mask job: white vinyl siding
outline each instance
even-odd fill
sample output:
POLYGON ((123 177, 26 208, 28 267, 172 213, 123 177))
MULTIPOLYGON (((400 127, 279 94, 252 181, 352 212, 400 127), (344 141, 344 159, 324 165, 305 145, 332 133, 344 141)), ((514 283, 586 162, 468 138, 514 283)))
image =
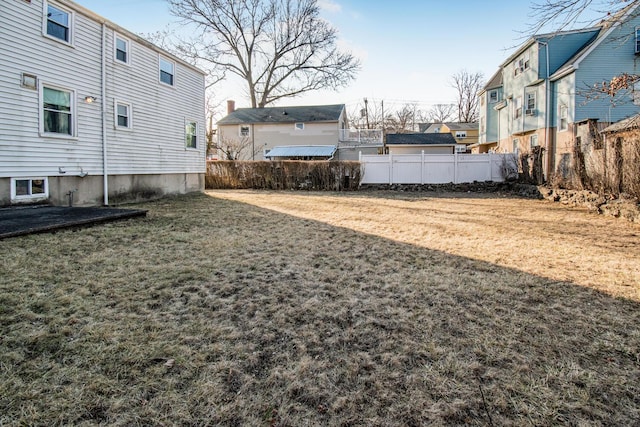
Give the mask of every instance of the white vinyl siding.
MULTIPOLYGON (((63 43, 54 42, 43 34, 43 1, 3 1, 0 17, 0 57, 12 60, 0 62, 0 90, 3 102, 3 112, 0 116, 0 178, 72 176, 82 170, 92 175, 103 173, 102 95, 102 24, 77 11, 73 12, 72 31, 73 50, 63 43), (53 134, 44 136, 42 95, 40 89, 43 85, 72 92, 73 135, 53 134), (39 87, 35 90, 22 84, 22 74, 34 77, 39 87), (89 104, 83 100, 91 95, 97 101, 89 104)), ((135 35, 118 28, 122 36, 129 39, 130 65, 125 67, 114 59, 114 28, 106 27, 106 115, 106 134, 109 175, 205 173, 205 144, 200 144, 196 150, 185 150, 185 116, 198 123, 198 135, 204 135, 204 74, 165 53, 165 57, 173 59, 177 79, 173 90, 166 90, 166 86, 158 83, 158 51, 138 42, 135 35), (116 105, 113 100, 130 104, 130 129, 116 128, 116 105)))

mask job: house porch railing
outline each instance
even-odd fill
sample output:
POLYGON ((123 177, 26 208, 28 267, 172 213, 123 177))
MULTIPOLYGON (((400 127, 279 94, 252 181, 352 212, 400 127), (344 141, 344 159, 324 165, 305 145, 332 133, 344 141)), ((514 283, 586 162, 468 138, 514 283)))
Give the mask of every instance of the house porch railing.
POLYGON ((381 129, 340 129, 339 132, 339 142, 344 143, 373 144, 382 144, 383 140, 383 133, 381 129))

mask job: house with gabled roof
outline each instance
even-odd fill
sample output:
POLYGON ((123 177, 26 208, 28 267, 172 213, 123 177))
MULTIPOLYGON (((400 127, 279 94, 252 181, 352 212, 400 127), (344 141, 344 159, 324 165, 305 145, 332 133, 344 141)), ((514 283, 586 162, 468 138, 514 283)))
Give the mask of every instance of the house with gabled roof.
POLYGON ((532 36, 504 61, 480 93, 480 132, 478 144, 502 152, 532 152, 537 145, 543 148, 543 167, 546 180, 555 173, 561 173, 557 166, 572 156, 576 142, 578 125, 586 120, 597 121, 603 126, 616 122, 637 113, 639 109, 631 96, 614 106, 607 96, 593 96, 592 88, 596 85, 624 73, 637 74, 636 62, 640 53, 638 3, 634 2, 619 12, 593 27, 569 31, 564 31, 532 36))
POLYGON ((0 98, 4 107, 0 119, 0 206, 30 203, 100 205, 168 194, 204 190, 205 158, 205 73, 197 68, 129 31, 70 0, 32 0, 28 1, 3 1, 0 10, 0 98))
POLYGON ((376 154, 383 149, 382 132, 378 130, 350 130, 345 104, 306 106, 287 106, 256 108, 235 108, 235 101, 228 101, 228 114, 217 123, 217 131, 218 145, 225 147, 237 147, 243 151, 235 158, 242 160, 294 159, 317 160, 335 159, 340 160, 357 160, 360 154, 376 154))

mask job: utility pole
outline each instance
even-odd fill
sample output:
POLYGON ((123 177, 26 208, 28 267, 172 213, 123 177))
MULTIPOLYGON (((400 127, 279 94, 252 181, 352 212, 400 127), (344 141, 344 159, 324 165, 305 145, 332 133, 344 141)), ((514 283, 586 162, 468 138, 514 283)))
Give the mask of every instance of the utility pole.
POLYGON ((366 98, 364 98, 365 111, 366 123, 366 128, 369 129, 370 129, 368 111, 368 99, 366 98))

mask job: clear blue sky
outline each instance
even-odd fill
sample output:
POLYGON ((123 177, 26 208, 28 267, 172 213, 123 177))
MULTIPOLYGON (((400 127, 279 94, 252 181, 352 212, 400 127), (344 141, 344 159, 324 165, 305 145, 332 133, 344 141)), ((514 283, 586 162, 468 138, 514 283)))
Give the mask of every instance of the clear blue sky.
MULTIPOLYGON (((362 69, 357 78, 349 87, 338 92, 327 91, 313 93, 283 102, 292 105, 345 103, 352 107, 365 97, 377 103, 384 99, 386 108, 398 107, 407 102, 416 102, 419 109, 428 110, 433 104, 454 102, 456 91, 450 86, 451 76, 458 71, 482 72, 488 80, 501 63, 524 40, 529 23, 533 20, 530 1, 466 0, 442 1, 420 0, 318 0, 323 9, 323 15, 340 33, 340 43, 361 58, 362 69)), ((176 19, 170 15, 165 0, 76 0, 76 2, 135 33, 149 33, 163 29, 176 19)), ((215 88, 215 97, 220 101, 235 99, 238 107, 249 106, 238 83, 228 82, 215 88)))

